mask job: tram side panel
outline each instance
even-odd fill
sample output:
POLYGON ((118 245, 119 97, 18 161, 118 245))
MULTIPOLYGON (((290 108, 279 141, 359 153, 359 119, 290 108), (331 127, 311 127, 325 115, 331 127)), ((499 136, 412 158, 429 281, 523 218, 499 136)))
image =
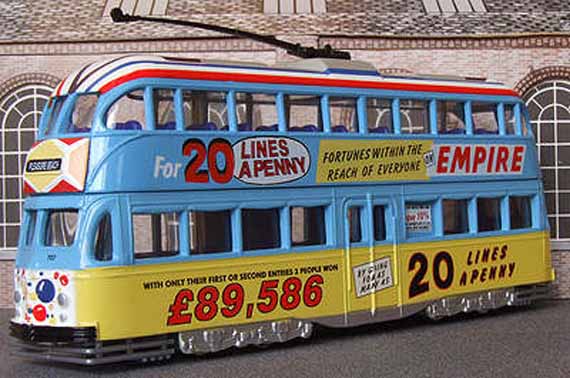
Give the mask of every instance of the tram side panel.
POLYGON ((553 280, 553 271, 550 264, 548 245, 548 234, 545 230, 514 235, 505 235, 436 242, 402 244, 400 250, 400 265, 403 305, 432 301, 440 298, 457 296, 469 293, 485 292, 496 289, 543 283, 553 280))
POLYGON ((80 272, 76 278, 78 305, 77 317, 80 324, 86 326, 98 325, 100 340, 118 339, 236 325, 255 322, 264 322, 291 318, 310 319, 343 315, 345 307, 343 299, 345 291, 343 276, 345 268, 340 249, 292 254, 259 256, 184 262, 169 264, 90 269, 80 272))

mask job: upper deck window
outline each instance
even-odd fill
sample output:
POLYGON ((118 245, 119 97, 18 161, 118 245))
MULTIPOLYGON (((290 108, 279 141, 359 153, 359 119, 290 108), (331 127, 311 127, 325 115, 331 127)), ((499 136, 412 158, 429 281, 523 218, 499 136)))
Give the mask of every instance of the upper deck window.
POLYGON ((64 132, 71 133, 79 133, 90 132, 92 125, 93 117, 99 97, 97 94, 86 94, 84 95, 79 95, 76 99, 73 112, 71 115, 71 120, 65 126, 64 132))
POLYGON ((56 133, 57 131, 56 129, 57 121, 61 112, 62 107, 65 101, 66 97, 59 97, 50 99, 48 106, 48 118, 46 128, 46 135, 50 135, 56 133))
POLYGON ((497 107, 495 103, 479 103, 473 102, 472 107, 473 128, 475 134, 498 134, 497 107))
POLYGON ((144 94, 143 90, 135 90, 118 99, 111 107, 108 112, 106 124, 108 129, 123 130, 139 130, 146 129, 144 94))
POLYGON ((237 93, 236 97, 238 124, 238 131, 278 131, 278 119, 275 95, 265 94, 237 93))
POLYGON ((68 247, 72 245, 75 239, 78 222, 78 211, 74 209, 67 209, 65 210, 58 210, 50 211, 47 218, 45 237, 44 245, 52 247, 68 247))
POLYGON ((176 130, 176 119, 174 105, 174 91, 170 89, 157 89, 153 91, 153 106, 155 110, 155 130, 176 130))
POLYGON ((320 105, 320 97, 307 95, 287 95, 285 98, 285 108, 288 131, 310 132, 323 131, 322 115, 320 105))
POLYGON ((330 99, 330 112, 331 132, 358 132, 358 124, 356 102, 356 98, 332 97, 330 99))
POLYGON ((438 132, 441 134, 465 134, 464 113, 464 103, 451 101, 437 101, 437 118, 438 132))
POLYGON ((227 130, 229 126, 227 108, 227 92, 220 92, 193 90, 183 90, 183 97, 184 129, 191 131, 208 131, 227 130))
POLYGON ((504 107, 504 115, 506 131, 507 134, 515 134, 516 132, 515 122, 516 122, 515 118, 515 114, 514 105, 510 104, 505 104, 504 107))
POLYGON ((370 133, 393 133, 392 112, 392 101, 386 99, 368 98, 367 101, 367 113, 368 129, 370 133))
POLYGON ((430 128, 429 123, 429 105, 428 101, 414 100, 401 100, 400 105, 401 133, 406 134, 406 133, 413 134, 429 133, 430 128))

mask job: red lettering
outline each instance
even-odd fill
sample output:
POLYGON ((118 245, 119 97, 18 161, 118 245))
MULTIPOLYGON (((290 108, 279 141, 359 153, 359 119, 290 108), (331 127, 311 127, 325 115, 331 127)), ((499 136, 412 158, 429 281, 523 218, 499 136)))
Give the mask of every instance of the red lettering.
POLYGON ((511 170, 513 172, 521 172, 522 170, 522 164, 524 156, 525 147, 523 146, 515 146, 514 149, 512 161, 511 170))
POLYGON ((471 147, 469 146, 462 147, 458 145, 455 149, 452 162, 451 169, 450 173, 455 173, 458 169, 461 173, 461 171, 465 170, 465 173, 470 173, 470 167, 471 147))
MULTIPOLYGON (((305 157, 295 157, 294 156, 293 161, 299 168, 300 172, 304 172, 305 170, 305 157)), ((296 174, 296 171, 295 172, 296 174)))
POLYGON ((278 142, 279 147, 281 156, 285 157, 289 155, 289 150, 287 140, 283 139, 280 139, 278 142))
POLYGON ((269 157, 273 158, 278 157, 278 152, 277 141, 274 139, 270 140, 269 140, 268 144, 269 150, 269 157))
POLYGON ((450 146, 440 146, 439 149, 439 155, 437 161, 437 173, 443 173, 441 174, 447 173, 448 169, 448 167, 447 163, 449 162, 449 158, 450 146))
POLYGON ((479 165, 483 164, 485 162, 487 155, 486 148, 483 146, 476 146, 475 149, 473 165, 472 172, 475 173, 479 173, 479 165))
POLYGON ((490 153, 487 165, 487 173, 492 173, 492 169, 493 161, 495 153, 495 146, 491 146, 490 149, 490 153))
POLYGON ((262 173, 265 168, 265 162, 262 160, 255 160, 253 163, 253 174, 255 177, 259 177, 261 171, 262 173))
POLYGON ((507 164, 509 156, 509 150, 507 146, 499 146, 498 149, 497 158, 495 168, 495 172, 508 172, 508 168, 507 164))
POLYGON ((247 144, 246 143, 242 143, 241 146, 241 158, 243 159, 247 159, 252 157, 252 155, 247 153, 247 149, 246 148, 247 144))
POLYGON ((191 290, 187 289, 183 289, 178 292, 174 300, 173 304, 169 306, 170 315, 167 320, 167 325, 169 326, 182 324, 186 324, 191 322, 192 315, 189 313, 183 313, 188 310, 189 302, 193 301, 193 294, 191 290))
POLYGON ((266 141, 256 141, 256 152, 255 157, 259 158, 260 157, 267 157, 267 145, 266 141))
POLYGON ((244 161, 240 169, 238 176, 240 179, 244 177, 251 178, 251 172, 249 164, 247 161, 244 161))

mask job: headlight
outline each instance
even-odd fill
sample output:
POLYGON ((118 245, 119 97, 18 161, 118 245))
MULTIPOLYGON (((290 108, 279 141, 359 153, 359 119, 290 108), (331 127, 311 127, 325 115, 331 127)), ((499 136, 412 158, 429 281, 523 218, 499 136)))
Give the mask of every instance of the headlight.
POLYGON ((67 315, 65 314, 60 314, 59 319, 61 320, 59 321, 63 323, 67 321, 67 315))
POLYGON ((64 293, 60 293, 57 297, 57 301, 60 306, 64 308, 68 306, 69 302, 68 298, 64 293))

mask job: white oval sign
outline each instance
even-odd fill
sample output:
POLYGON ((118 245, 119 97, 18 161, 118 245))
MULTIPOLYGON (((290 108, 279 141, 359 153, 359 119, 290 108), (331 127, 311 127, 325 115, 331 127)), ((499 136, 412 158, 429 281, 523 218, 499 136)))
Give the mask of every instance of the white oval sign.
POLYGON ((260 137, 262 136, 243 139, 233 145, 233 149, 235 161, 234 177, 243 182, 251 184, 264 185, 272 185, 290 182, 301 178, 306 175, 310 167, 310 155, 307 147, 298 141, 287 137, 260 137))

